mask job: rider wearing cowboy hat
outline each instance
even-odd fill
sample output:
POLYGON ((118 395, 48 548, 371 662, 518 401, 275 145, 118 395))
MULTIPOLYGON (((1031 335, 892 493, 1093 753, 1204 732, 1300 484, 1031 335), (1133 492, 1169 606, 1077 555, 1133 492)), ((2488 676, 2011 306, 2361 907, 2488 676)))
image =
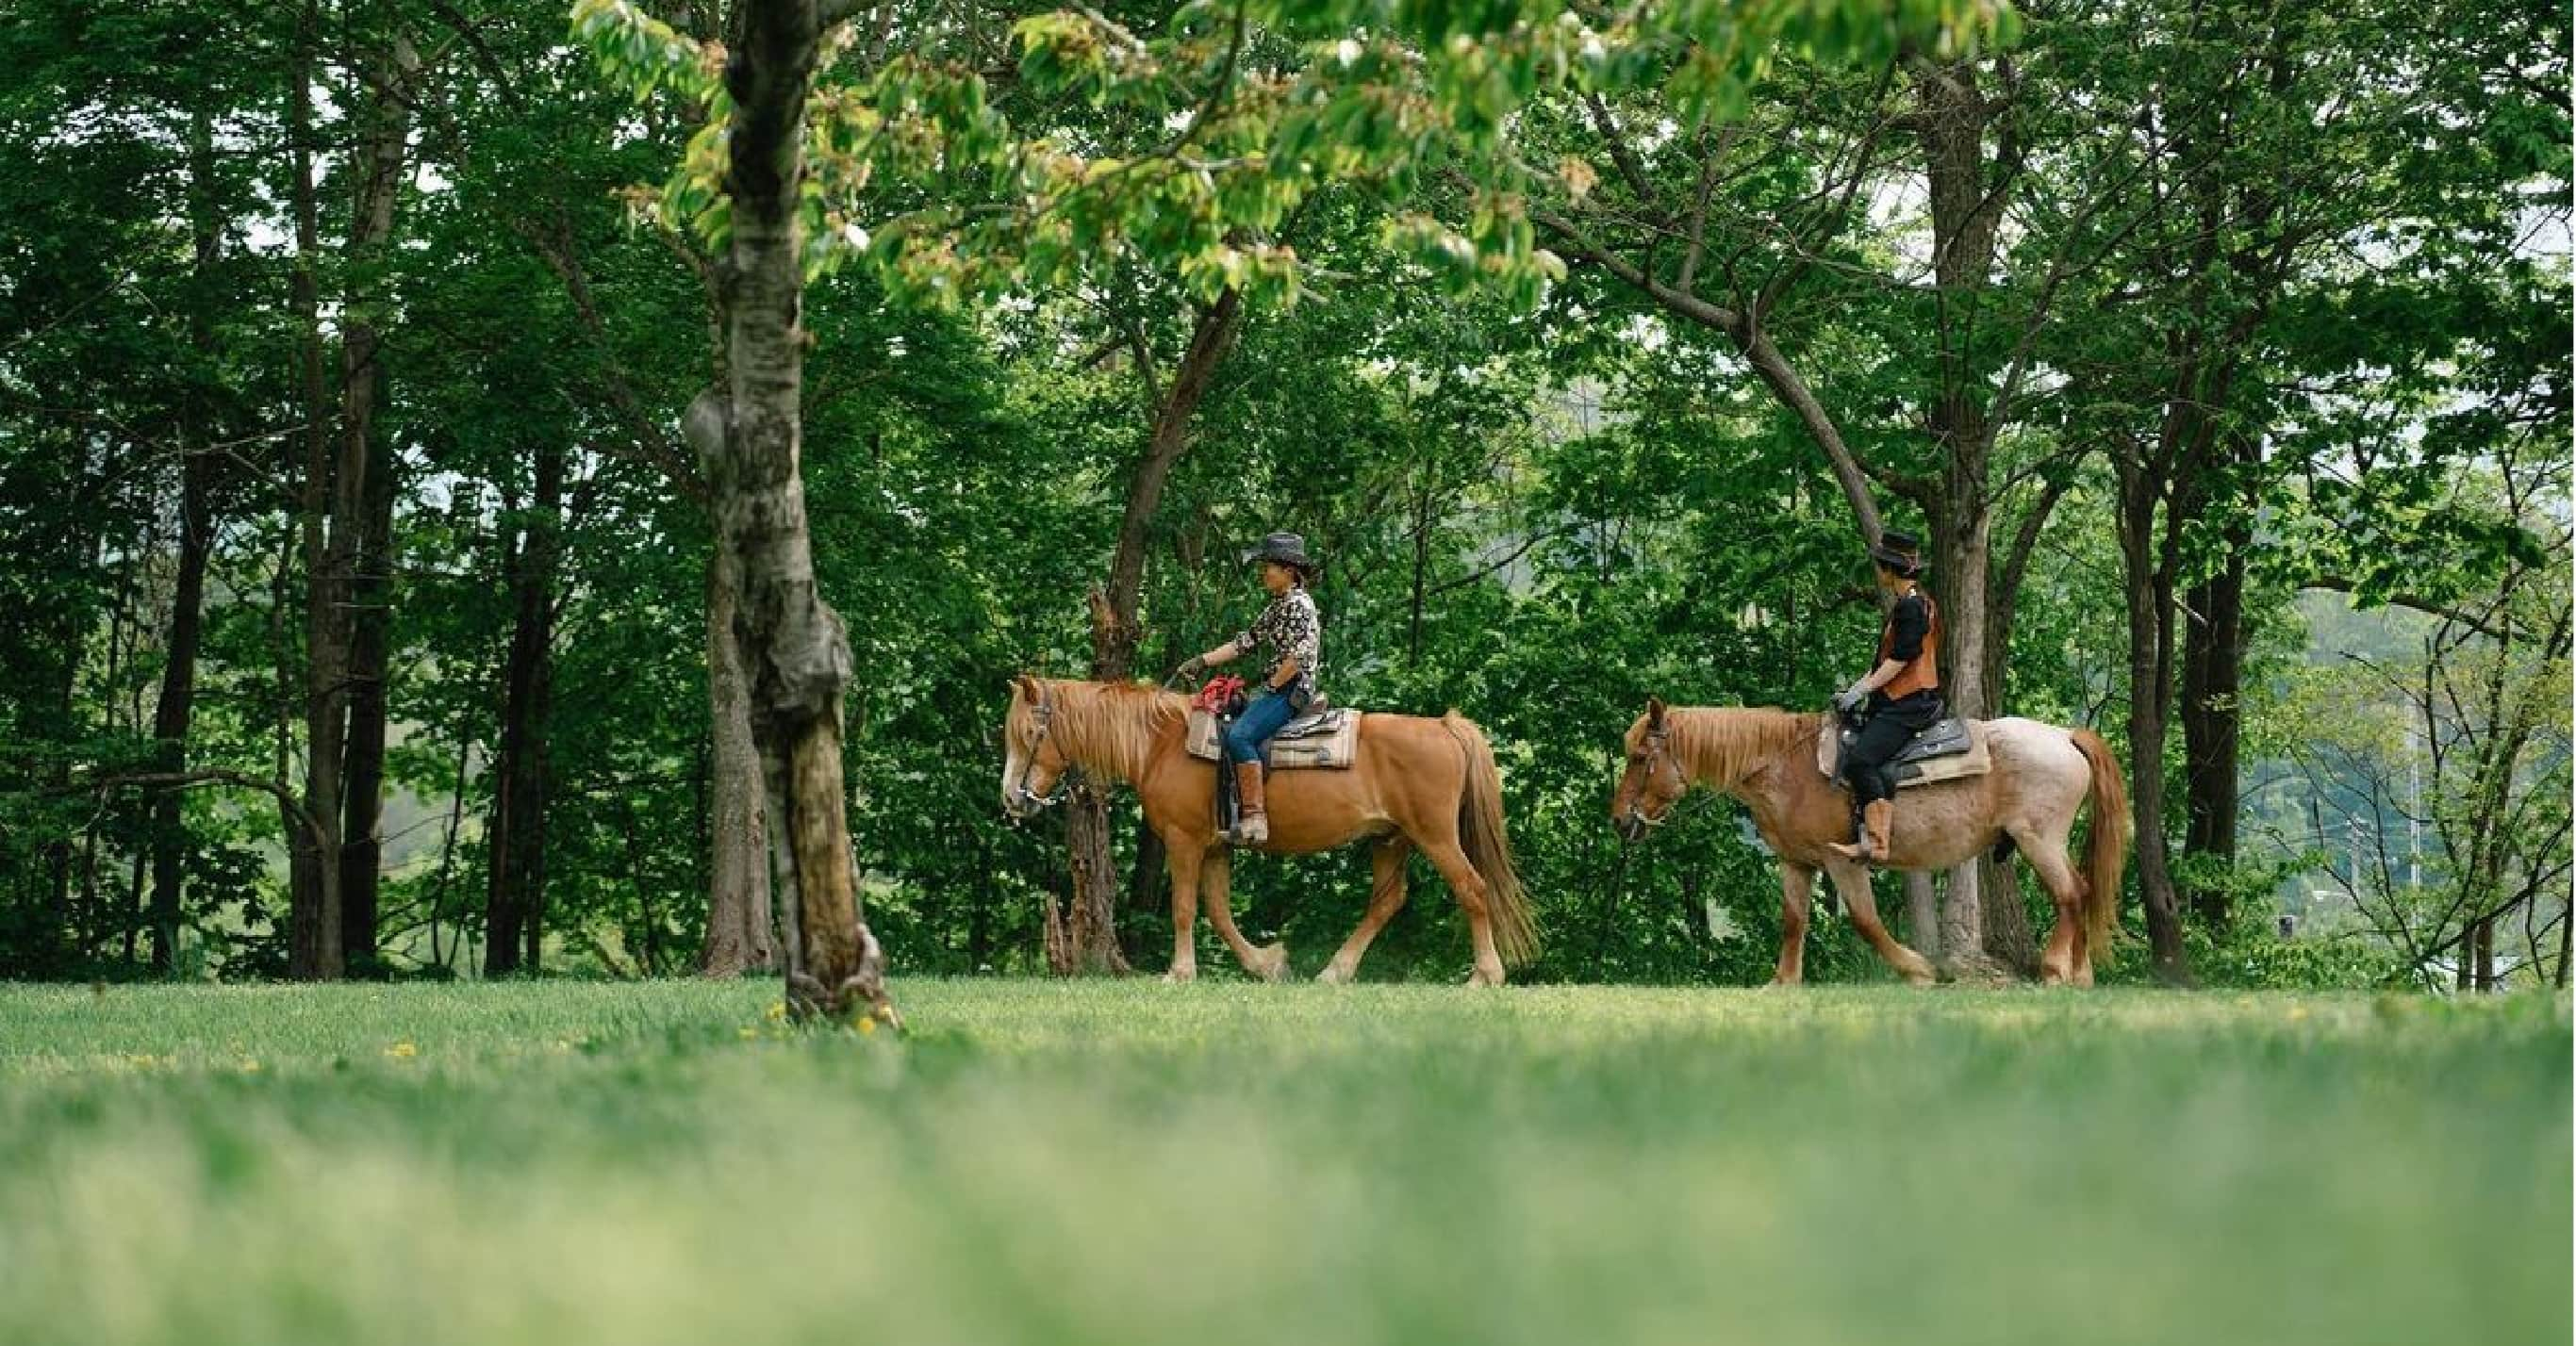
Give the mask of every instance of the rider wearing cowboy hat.
POLYGON ((1320 664, 1320 617, 1306 586, 1317 570, 1296 533, 1273 533, 1243 555, 1244 562, 1260 562, 1260 579, 1272 600, 1250 626, 1223 645, 1184 662, 1179 674, 1191 678, 1257 649, 1268 659, 1253 698, 1225 733, 1224 752, 1235 773, 1239 806, 1234 842, 1257 846, 1268 839, 1262 770, 1264 745, 1293 717, 1314 702, 1320 664))
POLYGON ((1882 629, 1875 668, 1834 698, 1835 710, 1847 717, 1866 703, 1869 713, 1865 724, 1843 754, 1841 772, 1852 792, 1856 815, 1856 841, 1833 846, 1842 855, 1865 862, 1883 859, 1888 853, 1896 779, 1886 765, 1920 732, 1942 719, 1944 708, 1938 689, 1937 649, 1942 630, 1937 604, 1918 585, 1924 570, 1915 536, 1890 529, 1870 551, 1880 587, 1895 596, 1882 629))

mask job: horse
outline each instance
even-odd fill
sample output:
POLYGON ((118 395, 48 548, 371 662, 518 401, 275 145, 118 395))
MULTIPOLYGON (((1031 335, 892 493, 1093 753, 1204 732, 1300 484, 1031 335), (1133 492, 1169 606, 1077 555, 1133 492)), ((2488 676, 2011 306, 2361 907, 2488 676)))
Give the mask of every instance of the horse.
MULTIPOLYGON (((1373 889, 1364 918, 1317 978, 1328 985, 1351 981, 1371 941, 1406 900, 1406 861, 1418 847, 1439 870, 1468 921, 1474 953, 1473 985, 1501 985, 1506 967, 1523 965, 1536 953, 1536 935, 1504 830, 1498 775, 1490 746, 1476 725, 1453 712, 1438 719, 1377 713, 1361 716, 1352 766, 1279 771, 1268 783, 1269 841, 1252 849, 1274 854, 1318 852, 1373 837, 1373 889)), ((1185 749, 1186 698, 1139 684, 1046 679, 1019 675, 1004 727, 1003 808, 1023 820, 1061 798, 1051 792, 1067 767, 1078 767, 1094 780, 1124 781, 1137 790, 1147 823, 1165 842, 1175 945, 1167 980, 1186 983, 1197 973, 1192 914, 1203 894, 1207 918, 1247 971, 1266 981, 1279 981, 1287 968, 1284 942, 1256 950, 1238 933, 1229 907, 1230 855, 1214 823, 1215 763, 1193 757, 1185 749)))
MULTIPOLYGON (((2106 947, 2114 927, 2131 823, 2125 784, 2108 746, 2096 733, 2019 718, 1978 722, 1993 762, 1988 773, 1901 789, 1884 867, 1908 871, 1948 869, 2008 839, 2033 867, 2055 904, 2056 918, 2041 961, 2045 983, 2092 985, 2094 949, 2106 947), (2076 870, 2069 842, 2076 812, 2090 798, 2092 818, 2083 872, 2076 870)), ((1656 697, 1625 736, 1626 763, 1611 804, 1612 823, 1625 842, 1639 840, 1692 785, 1706 785, 1747 805, 1761 836, 1780 862, 1783 894, 1782 942, 1773 985, 1799 984, 1810 896, 1817 871, 1829 874, 1855 927, 1882 959, 1914 986, 1934 981, 1932 964, 1890 935, 1878 915, 1864 865, 1829 848, 1853 835, 1851 799, 1817 768, 1817 745, 1826 717, 1771 708, 1669 708, 1656 697)))

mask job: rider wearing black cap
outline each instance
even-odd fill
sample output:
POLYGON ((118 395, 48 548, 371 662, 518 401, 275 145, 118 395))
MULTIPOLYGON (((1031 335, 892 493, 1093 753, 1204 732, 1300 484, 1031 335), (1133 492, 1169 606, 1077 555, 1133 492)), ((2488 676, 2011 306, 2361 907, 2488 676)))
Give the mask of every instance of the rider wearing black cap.
POLYGON ((1938 689, 1937 650, 1942 630, 1938 607, 1918 584, 1924 569, 1916 537, 1890 529, 1870 551, 1880 586, 1895 596, 1882 630, 1875 668, 1833 699, 1837 711, 1847 716, 1866 702, 1869 718, 1843 754, 1841 771, 1853 794, 1856 816, 1856 841, 1833 847, 1845 856, 1866 862, 1887 856, 1897 781, 1886 765, 1920 732, 1942 719, 1944 708, 1938 689))
POLYGON ((1225 644, 1183 663, 1180 674, 1192 677, 1256 649, 1268 658, 1251 701, 1225 733, 1224 750, 1237 776, 1238 818, 1233 841, 1254 846, 1268 839, 1262 771, 1263 748, 1285 723, 1314 702, 1320 668, 1320 617, 1306 586, 1318 567, 1306 554, 1300 535, 1274 532, 1243 556, 1244 562, 1261 562, 1261 580, 1272 600, 1255 621, 1225 644))

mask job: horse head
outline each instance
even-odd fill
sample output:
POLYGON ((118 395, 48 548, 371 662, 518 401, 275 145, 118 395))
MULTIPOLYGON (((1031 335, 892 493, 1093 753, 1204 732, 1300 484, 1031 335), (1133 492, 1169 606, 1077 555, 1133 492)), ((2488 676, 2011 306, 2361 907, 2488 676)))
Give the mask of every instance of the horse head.
POLYGON ((1025 673, 1014 679, 1015 690, 1004 726, 1005 761, 1001 781, 1001 805, 1008 816, 1022 821, 1062 799, 1056 787, 1069 762, 1051 733, 1055 708, 1044 685, 1025 673))
POLYGON ((1632 726, 1625 737, 1625 766, 1611 804, 1611 820, 1623 842, 1634 842, 1642 838, 1650 827, 1660 824, 1688 785, 1670 741, 1672 725, 1666 705, 1657 697, 1650 697, 1647 710, 1632 726))

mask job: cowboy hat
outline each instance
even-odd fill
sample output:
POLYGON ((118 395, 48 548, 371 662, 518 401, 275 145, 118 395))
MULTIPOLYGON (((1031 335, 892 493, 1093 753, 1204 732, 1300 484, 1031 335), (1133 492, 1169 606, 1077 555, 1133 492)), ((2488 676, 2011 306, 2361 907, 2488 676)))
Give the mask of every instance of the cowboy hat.
POLYGON ((1317 563, 1306 554, 1301 534, 1278 532, 1268 535, 1255 547, 1244 552, 1241 559, 1245 562, 1274 562, 1310 575, 1318 568, 1317 563))
POLYGON ((1899 530, 1890 529, 1883 532, 1879 543, 1868 550, 1872 561, 1906 579, 1918 578, 1925 568, 1919 554, 1919 541, 1915 535, 1899 530))

